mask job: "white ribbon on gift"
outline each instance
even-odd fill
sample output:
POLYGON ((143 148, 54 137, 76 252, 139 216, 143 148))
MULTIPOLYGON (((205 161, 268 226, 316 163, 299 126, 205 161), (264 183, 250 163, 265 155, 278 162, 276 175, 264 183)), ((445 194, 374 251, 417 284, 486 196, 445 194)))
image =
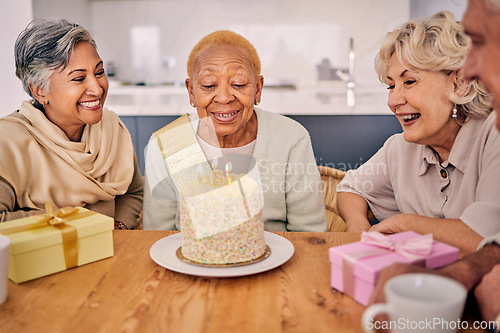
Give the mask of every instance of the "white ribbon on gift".
POLYGON ((394 241, 379 232, 369 232, 363 231, 361 238, 361 242, 390 250, 399 254, 410 260, 416 260, 431 253, 433 241, 433 234, 428 234, 412 238, 405 241, 399 242, 394 241))
POLYGON ((369 244, 379 248, 377 249, 370 249, 344 254, 342 260, 343 292, 351 296, 354 296, 354 266, 357 261, 364 258, 381 255, 393 252, 397 253, 403 256, 407 259, 411 261, 421 260, 432 251, 433 238, 432 234, 428 234, 412 238, 405 241, 394 241, 379 232, 367 232, 363 231, 361 237, 361 243, 369 244))

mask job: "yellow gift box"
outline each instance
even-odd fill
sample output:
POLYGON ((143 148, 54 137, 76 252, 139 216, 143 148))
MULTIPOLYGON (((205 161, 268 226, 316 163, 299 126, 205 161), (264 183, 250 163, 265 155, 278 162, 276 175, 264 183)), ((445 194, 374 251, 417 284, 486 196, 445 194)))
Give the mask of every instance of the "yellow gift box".
POLYGON ((16 283, 20 283, 62 271, 71 268, 113 256, 113 240, 112 231, 115 227, 113 218, 79 207, 64 207, 54 213, 50 205, 46 205, 46 214, 35 215, 6 222, 0 223, 0 233, 10 238, 9 278, 16 283))

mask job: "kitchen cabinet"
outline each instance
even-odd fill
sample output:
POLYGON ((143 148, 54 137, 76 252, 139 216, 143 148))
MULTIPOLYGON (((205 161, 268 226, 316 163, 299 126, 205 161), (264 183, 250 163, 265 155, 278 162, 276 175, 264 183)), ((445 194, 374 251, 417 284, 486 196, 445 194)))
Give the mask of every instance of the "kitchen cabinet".
MULTIPOLYGON (((392 115, 286 115, 302 124, 310 133, 317 164, 325 165, 344 170, 357 168, 371 157, 383 144, 389 136, 402 131, 397 118, 392 115)), ((125 116, 120 117, 129 130, 138 156, 138 160, 141 171, 144 175, 144 151, 152 133, 177 118, 179 116, 125 116)))

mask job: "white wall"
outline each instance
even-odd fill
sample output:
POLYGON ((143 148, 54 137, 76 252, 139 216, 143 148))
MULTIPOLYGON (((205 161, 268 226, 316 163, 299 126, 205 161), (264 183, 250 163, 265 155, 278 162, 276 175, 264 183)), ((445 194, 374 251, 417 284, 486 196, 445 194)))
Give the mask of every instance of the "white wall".
POLYGON ((0 97, 2 101, 2 106, 0 109, 0 117, 7 115, 18 109, 22 100, 26 100, 30 97, 24 91, 20 80, 15 75, 14 44, 18 35, 27 25, 32 19, 32 13, 31 0, 18 0, 14 1, 0 1, 0 45, 2 45, 0 53, 0 97))
POLYGON ((33 8, 34 18, 61 19, 65 19, 73 23, 77 23, 90 30, 91 30, 91 23, 92 19, 91 14, 91 2, 87 0, 32 0, 33 8))
POLYGON ((21 82, 15 75, 14 46, 16 38, 34 17, 39 18, 43 17, 48 18, 66 18, 71 21, 77 22, 87 27, 91 27, 90 2, 86 0, 71 0, 71 2, 64 0, 4 0, 0 2, 0 44, 2 47, 0 50, 0 97, 2 101, 2 108, 0 108, 0 117, 5 116, 18 109, 22 101, 30 98, 28 94, 24 92, 21 82), (33 13, 37 14, 35 17, 33 13))
POLYGON ((356 79, 359 85, 377 85, 378 81, 373 69, 373 60, 385 32, 409 19, 409 0, 264 0, 241 1, 225 0, 167 0, 161 1, 97 0, 91 2, 93 32, 98 43, 101 56, 104 61, 113 61, 116 65, 117 76, 123 80, 135 82, 130 63, 130 29, 136 25, 154 25, 159 27, 161 32, 161 54, 163 58, 176 59, 175 68, 161 68, 164 77, 182 83, 186 76, 185 64, 190 50, 202 36, 219 29, 229 29, 241 33, 254 44, 261 58, 265 78, 269 80, 288 80, 300 83, 316 82, 317 75, 316 66, 322 58, 328 58, 335 67, 347 67, 349 37, 354 37, 356 53, 356 79))
POLYGON ((445 10, 449 11, 453 13, 457 21, 461 20, 467 6, 467 0, 411 0, 410 5, 410 13, 412 18, 420 18, 430 16, 439 11, 445 10))
MULTIPOLYGON (((259 0, 245 1, 223 0, 32 0, 34 17, 64 18, 87 27, 93 34, 98 46, 99 52, 105 63, 114 62, 117 79, 133 83, 138 80, 132 68, 131 29, 135 26, 157 26, 160 31, 160 59, 164 60, 158 67, 163 81, 181 84, 186 76, 185 64, 192 46, 206 34, 219 29, 231 29, 244 35, 255 45, 262 61, 262 70, 267 82, 285 80, 301 85, 316 83, 317 75, 316 65, 324 58, 328 58, 334 67, 347 67, 348 39, 354 37, 356 56, 355 75, 358 87, 380 86, 373 68, 373 61, 385 33, 397 27, 410 18, 430 15, 439 10, 450 10, 460 18, 467 0, 259 0)), ((18 27, 14 28, 3 19, 1 24, 7 25, 15 36, 26 23, 12 17, 10 10, 2 10, 2 16, 17 23, 18 27)), ((3 1, 4 6, 15 6, 20 12, 23 2, 28 8, 30 0, 16 1, 3 1)), ((2 45, 14 45, 9 39, 2 45)), ((4 50, 2 57, 7 56, 4 50)), ((0 66, 5 66, 5 60, 0 66)))

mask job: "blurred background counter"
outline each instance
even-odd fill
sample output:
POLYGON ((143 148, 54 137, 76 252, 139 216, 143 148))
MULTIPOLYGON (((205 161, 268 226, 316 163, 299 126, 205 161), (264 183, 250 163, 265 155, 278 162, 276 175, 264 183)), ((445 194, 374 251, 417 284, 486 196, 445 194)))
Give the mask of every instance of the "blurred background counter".
MULTIPOLYGON (((347 106, 346 88, 336 83, 325 84, 314 87, 293 87, 265 86, 259 107, 265 110, 282 114, 296 120, 309 130, 317 163, 344 170, 357 168, 374 154, 389 136, 402 130, 399 123, 386 105, 387 93, 386 89, 356 88, 354 106, 347 106)), ((197 112, 190 106, 186 89, 180 86, 123 86, 112 82, 105 105, 118 114, 130 131, 137 153, 141 171, 144 172, 144 150, 152 133, 169 123, 182 114, 197 112)))

